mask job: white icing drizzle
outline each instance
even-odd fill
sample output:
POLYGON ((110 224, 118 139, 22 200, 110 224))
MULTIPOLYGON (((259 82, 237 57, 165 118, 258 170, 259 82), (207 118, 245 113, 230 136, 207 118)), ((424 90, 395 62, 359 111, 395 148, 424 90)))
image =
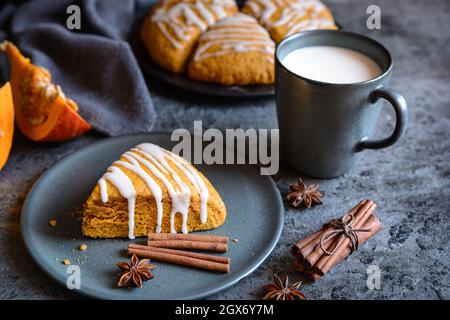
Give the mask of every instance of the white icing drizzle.
POLYGON ((173 37, 167 29, 164 23, 158 22, 157 24, 161 31, 169 41, 175 48, 181 49, 182 47, 182 45, 173 37))
MULTIPOLYGON (((253 28, 251 31, 251 36, 249 36, 249 29, 245 27, 238 28, 230 27, 228 28, 216 28, 210 30, 201 37, 201 41, 211 40, 224 39, 231 39, 229 38, 236 39, 240 38, 247 39, 251 38, 254 39, 266 40, 268 36, 267 32, 265 30, 253 28)), ((254 25, 251 26, 254 27, 254 25)))
POLYGON ((275 46, 268 33, 263 27, 259 25, 255 19, 244 14, 238 13, 231 17, 225 18, 212 27, 211 29, 201 36, 198 47, 193 58, 197 62, 207 58, 223 55, 232 52, 261 52, 273 56, 275 46), (216 51, 207 51, 213 46, 219 47, 216 51))
POLYGON ((199 1, 195 3, 196 8, 200 11, 201 16, 205 18, 207 22, 208 25, 211 25, 215 23, 215 17, 213 13, 205 7, 205 6, 201 1, 199 1))
POLYGON ((107 171, 98 181, 102 200, 105 204, 108 200, 107 187, 107 181, 117 188, 120 194, 128 200, 128 214, 129 238, 134 239, 134 220, 136 192, 131 180, 119 167, 125 168, 133 172, 137 175, 145 182, 155 199, 157 210, 157 225, 156 232, 161 232, 163 208, 162 199, 162 192, 161 188, 154 178, 143 168, 145 168, 158 180, 164 185, 168 192, 172 203, 170 215, 170 228, 172 233, 176 233, 174 223, 175 215, 178 213, 182 215, 182 232, 187 233, 187 222, 191 196, 191 191, 189 187, 171 166, 169 162, 176 166, 183 174, 193 186, 195 190, 199 195, 200 201, 200 217, 201 223, 207 222, 207 203, 209 196, 209 191, 204 181, 192 166, 192 165, 182 158, 163 149, 153 144, 147 143, 143 143, 122 155, 122 159, 115 162, 109 167, 107 171), (168 178, 170 176, 177 186, 174 186, 168 178))
MULTIPOLYGON (((214 2, 210 5, 211 9, 215 14, 217 16, 217 20, 220 20, 228 16, 228 15, 225 9, 223 8, 226 6, 217 4, 214 2)), ((229 2, 228 5, 230 5, 230 4, 229 2)), ((224 2, 225 4, 227 3, 225 2, 224 2)), ((235 5, 233 4, 231 4, 231 5, 235 5)), ((218 0, 217 2, 219 2, 218 0)))
MULTIPOLYGON (((185 194, 176 190, 171 183, 165 176, 164 173, 168 174, 166 170, 160 166, 156 159, 150 155, 138 149, 132 149, 132 150, 140 153, 149 160, 143 158, 134 152, 127 152, 126 154, 138 161, 142 165, 148 169, 152 174, 162 182, 168 191, 169 195, 171 198, 172 204, 170 216, 171 232, 175 233, 174 226, 174 217, 177 212, 186 213, 189 207, 190 194, 185 194)), ((187 228, 183 228, 182 232, 187 233, 185 232, 187 228)))
POLYGON ((112 185, 114 185, 122 196, 127 199, 128 203, 128 220, 129 232, 128 236, 130 239, 134 239, 134 224, 135 202, 135 190, 132 182, 128 176, 119 168, 115 166, 110 166, 100 180, 99 185, 101 189, 102 201, 107 200, 107 195, 105 198, 104 196, 106 188, 106 184, 104 180, 108 180, 112 185))
POLYGON ((320 16, 328 9, 318 0, 299 0, 295 1, 275 0, 250 0, 246 3, 246 7, 251 11, 252 15, 259 19, 262 24, 268 28, 287 27, 286 36, 305 30, 325 28, 334 26, 334 21, 320 16), (273 17, 276 12, 280 12, 279 17, 273 17))
POLYGON ((157 22, 158 27, 169 42, 176 48, 183 48, 181 41, 188 41, 191 37, 191 27, 197 27, 203 32, 217 21, 227 16, 226 8, 235 6, 234 0, 213 0, 209 1, 203 0, 197 0, 193 2, 183 1, 174 4, 174 1, 167 1, 160 7, 156 11, 151 20, 157 22), (168 28, 173 31, 174 35, 172 35, 168 28))
POLYGON ((172 199, 172 208, 170 216, 170 221, 171 233, 176 233, 174 225, 174 219, 176 214, 179 213, 182 215, 182 232, 187 234, 187 217, 190 201, 190 190, 188 186, 184 184, 182 180, 170 166, 166 160, 164 150, 153 144, 147 143, 137 145, 136 149, 147 158, 154 162, 158 162, 165 169, 169 172, 172 178, 176 183, 178 187, 178 191, 170 186, 169 188, 170 182, 168 184, 164 183, 168 189, 172 199))
POLYGON ((335 25, 332 21, 325 19, 309 19, 304 21, 299 22, 296 26, 290 28, 286 35, 287 36, 291 35, 298 32, 308 30, 313 30, 317 29, 331 27, 335 25))
POLYGON ((207 203, 209 196, 209 192, 207 187, 204 181, 193 167, 184 159, 174 154, 169 154, 166 150, 165 153, 171 156, 170 160, 176 160, 172 161, 186 176, 196 189, 200 196, 201 203, 200 210, 200 217, 201 223, 206 223, 207 219, 207 203))
POLYGON ((263 22, 269 22, 269 21, 271 17, 276 11, 276 10, 284 5, 284 1, 280 0, 251 0, 246 2, 246 6, 250 8, 252 12, 253 16, 255 16, 255 17, 263 22))
POLYGON ((106 181, 103 177, 101 178, 100 178, 98 183, 100 188, 101 194, 101 198, 103 203, 106 203, 108 201, 108 197, 106 181))
POLYGON ((246 4, 246 5, 250 10, 253 16, 259 18, 258 12, 259 13, 260 12, 260 8, 258 4, 254 1, 248 1, 246 4))
POLYGON ((114 164, 123 166, 124 167, 138 175, 147 185, 151 192, 155 200, 157 211, 157 223, 156 232, 161 232, 162 216, 163 212, 162 203, 162 191, 160 187, 154 179, 144 170, 140 166, 137 160, 136 160, 128 154, 124 154, 123 156, 128 162, 118 160, 114 164))

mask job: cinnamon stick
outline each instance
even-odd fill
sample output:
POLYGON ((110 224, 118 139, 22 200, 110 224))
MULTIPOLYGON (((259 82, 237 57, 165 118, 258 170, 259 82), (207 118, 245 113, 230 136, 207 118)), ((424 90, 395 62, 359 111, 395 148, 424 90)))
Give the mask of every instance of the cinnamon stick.
POLYGON ((323 233, 324 232, 326 228, 322 227, 322 228, 312 234, 306 238, 298 242, 292 247, 291 252, 294 255, 298 255, 299 257, 303 256, 307 256, 314 248, 314 246, 318 243, 317 241, 323 233))
POLYGON ((202 250, 207 251, 218 252, 222 253, 228 251, 228 243, 212 242, 201 241, 179 240, 149 240, 147 244, 148 246, 164 248, 187 249, 202 250))
POLYGON ((294 269, 295 269, 303 274, 307 279, 311 281, 315 281, 320 278, 320 275, 316 274, 318 273, 315 273, 309 269, 305 268, 300 261, 296 260, 295 260, 293 265, 294 269))
POLYGON ((151 252, 158 252, 178 255, 201 259, 209 261, 227 264, 231 263, 230 262, 230 258, 206 254, 192 252, 188 251, 169 249, 166 248, 152 247, 130 243, 127 248, 150 251, 151 252))
POLYGON ((225 236, 207 235, 186 234, 178 233, 151 233, 149 234, 148 235, 148 240, 157 240, 155 241, 162 240, 180 240, 193 241, 212 242, 227 243, 229 238, 225 236))
POLYGON ((128 254, 130 255, 135 254, 140 257, 148 258, 159 261, 171 263, 179 265, 212 271, 221 272, 225 273, 229 271, 230 267, 230 263, 224 263, 201 259, 184 255, 175 254, 162 252, 158 251, 154 251, 151 249, 142 249, 128 246, 128 254))

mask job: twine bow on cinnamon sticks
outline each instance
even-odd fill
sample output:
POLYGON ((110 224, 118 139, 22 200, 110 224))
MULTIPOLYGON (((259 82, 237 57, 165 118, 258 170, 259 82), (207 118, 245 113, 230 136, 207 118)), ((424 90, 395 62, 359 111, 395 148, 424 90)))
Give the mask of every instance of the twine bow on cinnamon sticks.
POLYGON ((324 247, 324 243, 335 237, 338 237, 342 235, 350 239, 352 246, 352 253, 358 249, 359 242, 357 232, 370 232, 372 228, 360 229, 355 229, 352 227, 352 223, 354 220, 354 216, 348 213, 339 219, 333 219, 324 226, 330 226, 336 229, 324 233, 320 240, 320 247, 324 253, 328 255, 332 255, 336 252, 337 248, 336 246, 331 252, 324 247))
POLYGON ((381 224, 377 217, 373 214, 377 205, 371 200, 363 200, 342 217, 339 219, 334 219, 327 223, 319 230, 302 240, 298 242, 293 246, 291 251, 295 258, 294 267, 306 277, 312 281, 316 280, 325 274, 334 266, 343 260, 357 249, 358 245, 362 244, 370 238, 381 229, 381 224))

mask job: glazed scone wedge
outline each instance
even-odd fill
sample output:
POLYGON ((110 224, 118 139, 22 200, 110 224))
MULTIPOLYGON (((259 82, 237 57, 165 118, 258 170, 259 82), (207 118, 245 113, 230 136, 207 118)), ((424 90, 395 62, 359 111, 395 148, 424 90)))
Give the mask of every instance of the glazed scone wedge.
POLYGON ((188 73, 189 77, 201 81, 214 82, 226 85, 266 84, 274 82, 274 53, 275 45, 267 31, 252 17, 241 13, 237 13, 218 22, 205 32, 200 38, 197 46, 188 67, 188 73))
POLYGON ((150 55, 157 64, 175 73, 180 73, 184 72, 188 59, 195 44, 199 37, 206 29, 217 21, 235 13, 238 9, 234 0, 164 0, 154 6, 146 18, 145 18, 140 30, 140 36, 150 55))
POLYGON ((256 18, 269 32, 273 40, 278 43, 286 37, 305 30, 326 29, 337 29, 331 11, 319 0, 248 0, 245 4, 242 11, 256 18))
POLYGON ((107 169, 106 173, 102 176, 84 205, 82 221, 82 229, 83 235, 103 238, 126 237, 133 238, 139 236, 144 236, 151 232, 187 232, 217 228, 225 222, 226 216, 226 208, 218 192, 207 179, 186 160, 154 144, 146 143, 139 145, 125 153, 107 169))

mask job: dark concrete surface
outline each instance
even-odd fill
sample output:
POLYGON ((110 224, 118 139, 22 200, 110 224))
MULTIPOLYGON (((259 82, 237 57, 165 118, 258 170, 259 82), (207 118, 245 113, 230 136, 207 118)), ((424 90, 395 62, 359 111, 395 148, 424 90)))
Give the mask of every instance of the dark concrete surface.
MULTIPOLYGON (((383 223, 382 231, 317 283, 304 285, 303 291, 311 299, 450 299, 450 109, 450 1, 328 0, 339 23, 346 29, 367 34, 381 41, 392 53, 395 63, 391 86, 406 96, 410 109, 410 120, 406 135, 393 147, 377 151, 365 151, 361 160, 351 173, 337 179, 319 181, 320 187, 326 194, 323 205, 308 210, 292 209, 286 204, 285 226, 280 241, 271 255, 258 270, 231 288, 210 298, 217 299, 252 299, 261 297, 261 286, 271 280, 272 273, 288 274, 292 280, 299 280, 298 276, 291 266, 290 245, 316 229, 329 219, 341 215, 362 198, 373 198, 378 204, 377 214, 383 223), (371 4, 379 4, 382 14, 381 30, 366 30, 366 7, 371 4), (381 290, 369 290, 366 285, 366 268, 375 264, 381 269, 381 290)), ((32 262, 24 247, 20 233, 20 214, 22 203, 32 185, 40 175, 62 157, 103 137, 95 132, 73 141, 59 144, 35 144, 16 134, 11 158, 0 174, 0 299, 63 299, 80 297, 53 282, 32 262)), ((154 131, 170 131, 178 127, 192 128, 193 120, 203 120, 204 127, 227 128, 273 128, 277 127, 274 99, 229 100, 193 95, 165 87, 150 80, 149 85, 158 114, 154 131)), ((296 180, 297 174, 284 165, 275 179, 281 193, 288 192, 288 184, 296 180)), ((382 136, 391 130, 394 119, 390 108, 385 106, 376 129, 376 136, 382 136)))

